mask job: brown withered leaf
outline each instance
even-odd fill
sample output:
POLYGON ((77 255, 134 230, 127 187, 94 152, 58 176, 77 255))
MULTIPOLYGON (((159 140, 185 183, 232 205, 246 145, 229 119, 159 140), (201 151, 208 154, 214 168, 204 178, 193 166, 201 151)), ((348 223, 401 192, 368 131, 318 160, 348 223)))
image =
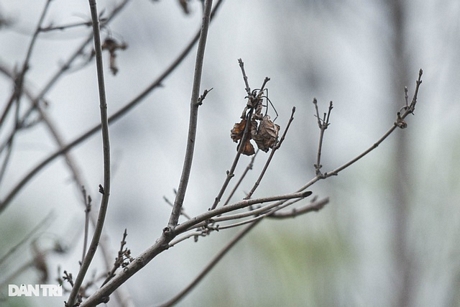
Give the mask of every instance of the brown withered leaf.
POLYGON ((250 139, 247 139, 244 144, 244 148, 243 149, 242 154, 249 156, 253 155, 255 152, 254 148, 250 141, 250 139))
POLYGON ((260 122, 258 131, 254 134, 252 136, 258 147, 260 149, 265 152, 267 152, 269 148, 273 148, 278 140, 278 136, 280 128, 280 126, 276 124, 272 121, 267 114, 260 122))
POLYGON ((247 119, 242 119, 240 123, 235 123, 233 128, 231 131, 231 137, 234 142, 236 142, 242 138, 246 124, 247 119))
MULTIPOLYGON (((247 120, 246 119, 242 119, 240 123, 235 123, 233 128, 231 131, 231 137, 234 142, 236 142, 241 139, 242 139, 246 125, 247 120)), ((254 136, 257 132, 257 122, 254 120, 252 120, 249 129, 248 139, 251 139, 253 134, 254 136)))
MULTIPOLYGON (((251 123, 250 130, 245 141, 243 145, 243 149, 242 153, 249 156, 254 154, 255 153, 254 148, 250 141, 253 133, 257 132, 257 123, 254 119, 251 123)), ((247 120, 246 119, 242 119, 240 123, 235 123, 233 128, 231 131, 231 137, 234 142, 237 142, 242 139, 246 125, 247 120)), ((241 145, 241 141, 237 148, 237 151, 241 145)))

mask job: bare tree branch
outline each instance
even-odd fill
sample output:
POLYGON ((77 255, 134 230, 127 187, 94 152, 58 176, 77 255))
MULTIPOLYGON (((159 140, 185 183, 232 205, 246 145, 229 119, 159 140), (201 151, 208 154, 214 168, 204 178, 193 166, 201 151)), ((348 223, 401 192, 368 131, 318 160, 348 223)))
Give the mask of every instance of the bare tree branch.
MULTIPOLYGON (((248 104, 252 104, 252 100, 258 99, 260 97, 254 97, 251 92, 249 85, 248 80, 244 67, 244 63, 242 59, 238 59, 239 66, 242 72, 243 78, 245 85, 245 89, 248 95, 248 103, 243 112, 242 118, 245 122, 244 131, 238 146, 237 149, 237 153, 231 166, 229 170, 227 170, 226 175, 227 175, 221 188, 218 194, 215 198, 215 200, 210 209, 212 210, 216 208, 226 190, 228 185, 230 181, 234 176, 234 172, 239 161, 239 159, 244 150, 246 149, 244 145, 250 138, 250 129, 254 108, 250 108, 247 114, 245 113, 247 109, 248 104)), ((266 77, 260 90, 259 89, 259 93, 263 93, 266 84, 270 79, 266 77)), ((225 204, 229 203, 227 201, 225 204)))
MULTIPOLYGON (((27 87, 23 87, 23 92, 35 107, 39 113, 40 117, 54 139, 59 148, 65 147, 64 140, 59 130, 42 105, 36 98, 34 99, 32 94, 27 87)), ((74 180, 76 186, 81 191, 82 187, 86 186, 83 179, 76 162, 71 153, 67 151, 63 153, 67 166, 68 166, 74 180)), ((112 263, 113 254, 107 240, 101 240, 99 243, 103 256, 107 270, 109 270, 112 263)), ((131 298, 125 289, 119 288, 115 294, 119 302, 123 302, 124 306, 132 306, 131 298)), ((95 226, 97 222, 97 215, 96 211, 92 211, 85 214, 86 218, 89 216, 92 225, 95 226)), ((0 71, 13 80, 14 76, 11 70, 0 64, 0 71)), ((85 206, 85 213, 87 212, 88 198, 82 193, 82 202, 85 206)), ((87 236, 87 230, 83 236, 87 236)), ((86 246, 82 249, 86 252, 86 246)), ((103 238, 108 236, 102 234, 103 238)), ((83 262, 84 255, 83 254, 82 260, 83 262)), ((85 223, 85 230, 87 226, 85 223)))
POLYGON ((254 199, 249 199, 240 201, 233 204, 222 207, 217 208, 213 210, 210 210, 200 215, 194 217, 177 226, 174 231, 175 235, 176 235, 193 228, 197 226, 199 223, 204 222, 216 216, 229 212, 248 207, 252 205, 284 200, 299 198, 303 198, 307 197, 312 194, 309 190, 305 192, 300 192, 288 194, 272 196, 254 199))
MULTIPOLYGON (((159 307, 167 307, 172 306, 182 299, 196 287, 199 283, 230 250, 251 230, 263 219, 261 218, 256 218, 255 220, 249 221, 249 225, 241 230, 233 239, 226 244, 219 253, 214 256, 214 257, 206 266, 187 286, 171 299, 159 305, 159 307)), ((311 203, 301 208, 293 209, 292 212, 277 213, 273 213, 267 216, 269 217, 282 219, 285 218, 291 218, 313 211, 320 211, 329 201, 328 197, 325 199, 311 203)))
POLYGON ((198 100, 200 91, 201 79, 204 59, 204 55, 210 19, 212 4, 212 0, 206 0, 200 38, 198 46, 195 68, 195 72, 190 105, 190 109, 189 128, 187 142, 186 153, 179 185, 174 204, 169 220, 168 227, 173 228, 177 225, 181 211, 187 188, 192 164, 196 135, 198 111, 200 104, 198 100))
POLYGON ((90 7, 93 25, 95 57, 96 61, 98 85, 99 91, 101 123, 102 131, 104 178, 104 183, 101 202, 98 219, 90 246, 81 266, 80 270, 75 280, 74 284, 66 306, 74 306, 75 301, 81 285, 88 269, 96 252, 102 232, 108 207, 108 203, 110 194, 111 183, 110 172, 110 146, 106 97, 101 43, 99 23, 99 18, 97 10, 96 0, 89 0, 90 7))
POLYGON ((83 245, 82 258, 81 263, 83 263, 86 254, 87 248, 87 242, 89 234, 89 224, 91 209, 91 202, 92 200, 90 196, 86 194, 86 190, 83 186, 82 189, 82 193, 84 198, 85 206, 85 225, 84 230, 83 245))
POLYGON ((416 85, 414 93, 411 104, 407 107, 404 105, 400 112, 397 113, 397 118, 393 125, 379 140, 366 150, 348 162, 337 168, 329 172, 322 174, 320 173, 300 189, 300 191, 304 190, 319 180, 338 175, 338 173, 347 168, 368 154, 375 149, 390 135, 394 132, 397 127, 403 129, 407 127, 407 123, 403 120, 410 114, 413 114, 417 101, 418 94, 420 86, 422 82, 421 78, 424 70, 420 69, 418 78, 416 81, 416 85))
POLYGON ((330 124, 329 119, 333 108, 333 104, 331 100, 328 113, 324 113, 322 120, 319 114, 319 111, 316 98, 314 98, 313 103, 315 106, 317 120, 319 129, 320 129, 320 133, 318 149, 317 154, 317 161, 315 165, 316 175, 321 176, 321 166, 322 168, 321 162, 321 158, 322 146, 324 137, 324 133, 330 124))

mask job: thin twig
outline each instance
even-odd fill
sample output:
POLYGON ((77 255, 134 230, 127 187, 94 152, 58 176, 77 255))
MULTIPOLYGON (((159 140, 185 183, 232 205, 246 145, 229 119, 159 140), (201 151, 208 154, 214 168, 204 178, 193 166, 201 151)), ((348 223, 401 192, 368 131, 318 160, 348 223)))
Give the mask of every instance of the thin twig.
POLYGON ((271 80, 270 79, 269 77, 266 77, 264 80, 262 85, 259 91, 259 95, 264 95, 261 93, 263 93, 267 82, 271 80))
MULTIPOLYGON (((299 201, 306 197, 310 196, 312 193, 310 190, 309 192, 305 192, 303 197, 296 198, 292 201, 282 206, 286 201, 288 199, 283 199, 272 204, 267 205, 256 209, 251 210, 247 212, 240 213, 229 215, 225 215, 217 217, 212 217, 212 222, 215 223, 223 221, 234 220, 243 218, 251 216, 260 216, 266 214, 270 214, 278 210, 288 206, 295 202, 299 201)), ((193 226, 196 227, 200 227, 205 225, 199 224, 193 226)), ((225 229, 221 226, 219 226, 219 229, 225 229)))
POLYGON ((3 178, 5 174, 10 160, 13 147, 13 141, 15 136, 18 129, 14 129, 5 144, 1 147, 0 152, 2 152, 5 148, 6 152, 5 156, 3 159, 2 164, 0 168, 0 184, 3 180, 3 178))
MULTIPOLYGON (((8 103, 7 102, 0 118, 0 129, 3 124, 5 120, 8 115, 11 108, 16 100, 15 97, 14 93, 13 95, 11 95, 9 100, 8 103)), ((13 77, 13 73, 9 72, 10 71, 7 72, 6 68, 3 67, 3 65, 1 65, 1 71, 5 73, 6 74, 11 75, 11 80, 12 78, 14 82, 16 82, 15 80, 16 76, 14 75, 13 77)))
POLYGON ((205 6, 200 38, 198 45, 193 86, 190 107, 189 128, 188 132, 186 152, 179 185, 174 204, 169 220, 168 227, 173 228, 178 224, 178 222, 186 192, 190 175, 193 157, 196 135, 199 101, 198 102, 199 96, 204 58, 204 54, 206 45, 207 37, 210 21, 210 17, 212 5, 212 0, 207 0, 205 6))
MULTIPOLYGON (((275 217, 278 211, 291 205, 301 200, 300 198, 286 203, 286 200, 282 200, 271 205, 259 208, 251 211, 250 213, 255 216, 249 219, 239 222, 218 227, 219 230, 223 230, 237 227, 257 221, 267 217, 275 217)), ((291 212, 285 212, 281 213, 279 217, 282 218, 294 217, 302 213, 307 213, 313 211, 318 211, 324 207, 329 201, 327 197, 327 201, 322 202, 319 204, 316 203, 307 205, 298 209, 293 208, 291 212)), ((234 217, 242 217, 243 214, 231 216, 225 216, 225 218, 230 217, 234 220, 234 217)), ((222 218, 216 218, 212 220, 217 222, 222 218)))
MULTIPOLYGON (((396 128, 404 128, 408 126, 404 121, 402 122, 397 120, 389 130, 375 143, 369 148, 361 154, 354 159, 350 161, 342 166, 328 173, 324 174, 327 177, 339 174, 339 172, 353 164, 369 153, 380 145, 396 128)), ((402 115, 398 113, 398 120, 402 120, 410 114, 413 114, 417 100, 419 88, 422 82, 421 77, 424 71, 420 70, 418 79, 416 82, 416 86, 413 98, 411 103, 407 109, 406 107, 402 115)))
POLYGON ((310 190, 306 192, 302 192, 280 195, 266 197, 254 199, 249 199, 240 201, 233 204, 211 210, 197 216, 179 225, 175 229, 175 235, 179 234, 195 227, 200 223, 209 220, 212 222, 212 218, 219 215, 229 212, 248 207, 252 205, 291 199, 300 198, 305 198, 311 194, 310 190))
POLYGON ((172 247, 183 241, 184 241, 192 237, 194 237, 196 242, 198 236, 204 236, 208 235, 201 231, 196 231, 194 232, 188 233, 184 235, 181 237, 177 237, 169 243, 169 247, 172 247))
POLYGON ((225 192, 230 181, 234 176, 234 172, 238 164, 239 159, 245 147, 241 145, 246 142, 246 139, 249 135, 249 131, 250 121, 252 114, 253 109, 252 108, 249 112, 244 130, 243 135, 240 141, 238 150, 235 157, 229 170, 227 170, 226 175, 227 175, 223 184, 218 194, 215 198, 215 200, 210 209, 210 210, 214 210, 217 206, 221 199, 224 193, 225 192))
MULTIPOLYGON (((242 153, 244 149, 244 144, 246 144, 246 141, 249 136, 250 132, 249 128, 252 120, 253 108, 251 108, 245 118, 246 122, 243 134, 238 146, 236 155, 229 170, 227 170, 226 175, 227 175, 221 188, 218 194, 215 198, 215 200, 210 209, 210 210, 214 210, 217 206, 227 188, 229 183, 234 176, 234 172, 237 166, 242 153)), ((244 67, 244 63, 242 59, 238 59, 239 65, 241 69, 246 88, 245 89, 248 95, 248 99, 251 99, 252 95, 251 94, 251 90, 249 86, 248 79, 244 67)))
MULTIPOLYGON (((91 27, 92 25, 92 21, 88 21, 86 22, 80 22, 65 24, 57 26, 52 26, 52 25, 45 27, 40 28, 40 31, 43 32, 48 32, 57 30, 61 31, 72 28, 84 26, 87 27, 91 27)), ((101 27, 107 22, 107 19, 105 17, 104 19, 100 19, 101 27)))
MULTIPOLYGON (((181 215, 188 219, 192 218, 185 212, 185 211, 183 207, 181 209, 181 215)), ((175 205, 165 196, 163 196, 163 198, 167 204, 171 206, 172 207, 175 205)))
POLYGON ((86 194, 86 190, 83 186, 82 188, 82 192, 84 200, 85 206, 85 227, 84 232, 83 245, 82 258, 81 263, 83 263, 84 259, 87 249, 87 242, 89 234, 89 224, 91 208, 91 202, 92 200, 90 196, 86 194))
POLYGON ((88 252, 84 259, 74 283, 75 283, 68 300, 67 306, 73 306, 81 285, 88 269, 96 252, 102 232, 108 207, 111 183, 110 178, 110 147, 108 123, 107 106, 105 87, 100 32, 98 15, 97 10, 96 0, 89 0, 89 3, 93 24, 95 57, 96 61, 98 85, 99 91, 101 123, 103 148, 104 183, 101 203, 100 207, 98 220, 88 252))
POLYGON ((242 182, 245 177, 249 171, 250 170, 252 170, 255 159, 260 150, 258 149, 252 157, 249 163, 246 168, 243 172, 238 181, 235 185, 232 190, 229 194, 226 200, 223 205, 224 206, 226 206, 228 204, 242 182))
POLYGON ((203 93, 199 98, 198 96, 197 103, 198 105, 202 105, 203 102, 207 95, 213 88, 212 88, 208 90, 206 88, 203 93))
POLYGON ((321 163, 321 159, 322 147, 324 136, 325 131, 328 127, 330 124, 329 119, 333 108, 333 104, 331 100, 328 113, 324 113, 323 119, 320 118, 317 102, 316 98, 314 98, 313 103, 315 105, 316 115, 320 132, 319 142, 317 154, 317 161, 315 165, 314 165, 316 172, 317 177, 322 175, 321 170, 322 166, 321 163))
POLYGON ((296 109, 293 106, 291 113, 291 115, 285 130, 279 142, 273 147, 267 160, 260 174, 253 187, 246 197, 244 198, 249 200, 259 185, 268 168, 269 165, 275 153, 279 148, 284 140, 288 130, 294 118, 294 114, 296 109))
POLYGON ((390 135, 398 128, 403 128, 408 127, 404 120, 409 114, 413 114, 417 101, 419 89, 422 82, 421 78, 424 70, 420 69, 418 78, 416 81, 416 86, 412 100, 409 106, 401 109, 404 113, 397 112, 397 120, 394 122, 392 127, 376 142, 370 147, 366 150, 353 159, 339 167, 329 172, 322 174, 318 174, 300 189, 298 191, 303 191, 318 181, 329 177, 338 175, 338 173, 347 168, 368 154, 375 149, 390 135))
POLYGON ((296 199, 292 201, 288 202, 284 201, 280 201, 270 206, 271 210, 264 212, 267 207, 260 208, 252 211, 257 211, 263 209, 260 214, 256 215, 252 218, 241 222, 230 224, 231 225, 220 226, 218 230, 222 230, 237 227, 260 220, 267 217, 292 218, 297 216, 303 214, 313 211, 319 211, 329 202, 329 198, 327 198, 319 203, 315 202, 297 209, 293 208, 291 212, 284 212, 277 216, 276 215, 278 211, 295 203, 303 199, 296 199))
POLYGON ((323 207, 329 203, 329 198, 324 198, 324 199, 316 201, 315 201, 304 206, 298 208, 294 208, 290 211, 286 212, 276 212, 271 214, 266 217, 276 219, 294 218, 302 214, 304 214, 313 211, 318 211, 322 209, 323 207))
POLYGON ((244 67, 244 63, 241 58, 237 60, 242 71, 243 77, 244 82, 246 87, 245 86, 246 93, 247 91, 248 97, 251 93, 251 90, 249 86, 248 79, 247 75, 246 75, 244 67))
POLYGON ((111 270, 107 273, 107 277, 103 283, 102 283, 101 287, 105 285, 108 282, 115 276, 115 272, 121 267, 125 267, 125 259, 126 261, 127 257, 130 262, 132 259, 130 255, 130 251, 129 249, 125 249, 127 233, 127 229, 125 229, 120 244, 120 246, 117 257, 116 256, 115 261, 111 270))

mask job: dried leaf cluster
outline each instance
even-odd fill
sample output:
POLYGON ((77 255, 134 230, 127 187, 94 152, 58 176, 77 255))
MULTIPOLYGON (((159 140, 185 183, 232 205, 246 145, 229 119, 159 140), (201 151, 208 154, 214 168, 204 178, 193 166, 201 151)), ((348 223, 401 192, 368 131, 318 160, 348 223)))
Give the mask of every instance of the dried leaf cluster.
POLYGON ((262 115, 263 103, 263 91, 259 91, 255 90, 248 98, 248 102, 247 105, 243 111, 240 123, 235 123, 231 133, 231 137, 234 142, 241 140, 236 150, 240 150, 240 146, 243 146, 242 153, 249 156, 253 155, 255 152, 253 144, 251 143, 251 139, 253 139, 260 150, 266 152, 277 144, 280 127, 272 121, 269 115, 262 115))

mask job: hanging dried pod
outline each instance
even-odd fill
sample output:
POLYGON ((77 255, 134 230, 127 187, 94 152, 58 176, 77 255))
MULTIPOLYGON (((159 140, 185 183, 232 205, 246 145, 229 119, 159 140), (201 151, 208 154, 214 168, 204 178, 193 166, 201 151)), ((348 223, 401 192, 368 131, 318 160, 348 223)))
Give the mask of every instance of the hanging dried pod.
POLYGON ((252 135, 252 137, 256 143, 259 149, 265 152, 267 152, 269 148, 273 148, 276 144, 278 140, 278 136, 280 128, 280 126, 276 124, 272 121, 268 115, 265 115, 260 122, 259 128, 256 133, 252 135))

